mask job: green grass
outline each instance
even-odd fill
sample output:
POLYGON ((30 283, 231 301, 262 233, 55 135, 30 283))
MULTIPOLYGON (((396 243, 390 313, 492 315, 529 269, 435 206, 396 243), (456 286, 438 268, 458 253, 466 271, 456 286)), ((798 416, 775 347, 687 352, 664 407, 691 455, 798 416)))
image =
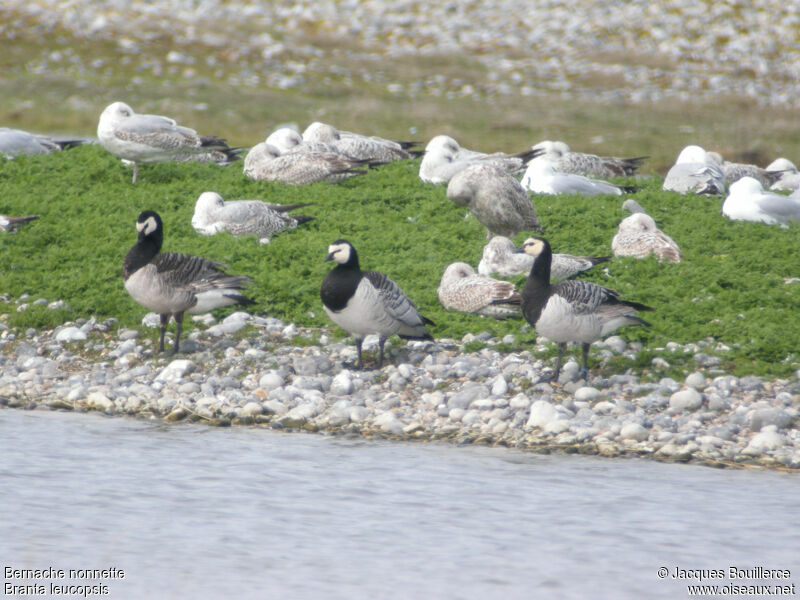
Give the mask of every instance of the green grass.
MULTIPOLYGON (((121 282, 121 261, 136 238, 134 223, 141 209, 158 210, 166 224, 164 250, 192 253, 226 262, 232 272, 252 275, 255 281, 249 293, 256 302, 253 312, 310 327, 330 326, 319 299, 320 282, 332 265, 323 261, 328 244, 339 238, 349 239, 359 251, 362 267, 387 272, 435 325, 431 330, 435 337, 461 338, 464 334, 486 331, 497 337, 510 333, 529 339, 532 333, 520 334, 524 320, 499 321, 443 310, 435 293, 444 268, 455 260, 477 265, 485 240, 485 228, 446 198, 444 187, 423 184, 417 176, 418 161, 385 165, 338 185, 289 186, 248 180, 237 165, 225 168, 214 165, 168 163, 141 165, 138 184, 130 184, 131 171, 99 146, 85 146, 57 154, 0 161, 0 214, 41 214, 41 219, 12 234, 0 234, 0 293, 68 302, 69 308, 52 311, 40 306, 18 313, 13 303, 0 307, 11 327, 49 327, 77 317, 119 318, 121 326, 138 327, 145 310, 130 299, 121 282), (283 203, 314 202, 298 212, 316 217, 314 221, 274 237, 270 244, 260 246, 254 237, 235 238, 226 234, 209 237, 196 235, 190 223, 196 197, 207 189, 217 191, 227 200, 254 198, 283 203)), ((723 366, 739 374, 788 375, 798 368, 798 312, 800 284, 785 284, 782 278, 799 276, 800 225, 784 229, 759 224, 730 222, 720 215, 721 199, 662 193, 658 177, 647 180, 635 197, 681 247, 685 257, 681 264, 662 264, 653 259, 617 258, 584 276, 619 291, 623 297, 655 307, 646 317, 654 327, 622 330, 625 339, 641 341, 649 352, 671 341, 682 343, 711 339, 730 346, 723 366)), ((619 197, 588 198, 535 196, 534 201, 555 252, 606 255, 622 214, 619 197)), ((669 360, 679 358, 665 352, 658 354, 669 360)))

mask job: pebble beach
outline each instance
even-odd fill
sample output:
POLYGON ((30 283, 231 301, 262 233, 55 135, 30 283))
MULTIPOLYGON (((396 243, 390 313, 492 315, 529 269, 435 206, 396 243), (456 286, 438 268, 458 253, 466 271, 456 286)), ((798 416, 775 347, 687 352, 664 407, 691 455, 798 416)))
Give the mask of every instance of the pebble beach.
MULTIPOLYGON (((560 452, 619 457, 638 457, 721 466, 756 466, 781 469, 800 469, 800 431, 793 427, 800 404, 800 379, 778 380, 725 375, 710 343, 684 345, 669 343, 671 352, 693 352, 697 369, 679 380, 644 381, 631 371, 606 377, 591 371, 585 381, 573 356, 566 361, 557 386, 541 381, 549 365, 529 351, 502 353, 491 347, 514 342, 510 334, 501 340, 479 333, 460 340, 440 339, 430 342, 388 343, 389 363, 380 370, 370 369, 378 341, 368 337, 364 345, 367 370, 355 371, 342 367, 356 358, 351 339, 334 340, 331 331, 304 329, 276 319, 235 312, 218 322, 206 314, 182 344, 182 353, 171 358, 155 354, 155 329, 120 329, 114 319, 100 322, 93 318, 46 330, 17 331, 0 324, 0 406, 17 409, 91 411, 171 422, 203 422, 218 426, 239 425, 395 439, 493 445, 540 452, 560 452), (479 340, 484 346, 471 353, 464 346, 479 340)), ((616 335, 593 345, 592 355, 604 359, 638 350, 616 335)), ((15 301, 19 310, 47 301, 22 298, 15 301)), ((151 313, 142 322, 154 327, 158 317, 151 313)))

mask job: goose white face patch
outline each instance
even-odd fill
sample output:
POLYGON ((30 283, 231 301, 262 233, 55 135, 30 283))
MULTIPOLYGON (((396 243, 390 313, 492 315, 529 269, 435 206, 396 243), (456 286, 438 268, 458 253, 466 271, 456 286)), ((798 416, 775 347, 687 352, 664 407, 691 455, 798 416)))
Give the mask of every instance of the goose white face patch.
POLYGON ((540 240, 533 238, 528 238, 523 244, 523 248, 525 253, 534 257, 536 257, 540 255, 543 249, 544 245, 540 240))
POLYGON ((150 216, 143 222, 137 222, 136 227, 138 232, 142 232, 146 235, 150 235, 154 231, 157 229, 157 223, 154 217, 150 216))
POLYGON ((328 249, 328 254, 329 258, 338 264, 344 264, 349 261, 351 253, 350 246, 346 244, 331 244, 328 249))

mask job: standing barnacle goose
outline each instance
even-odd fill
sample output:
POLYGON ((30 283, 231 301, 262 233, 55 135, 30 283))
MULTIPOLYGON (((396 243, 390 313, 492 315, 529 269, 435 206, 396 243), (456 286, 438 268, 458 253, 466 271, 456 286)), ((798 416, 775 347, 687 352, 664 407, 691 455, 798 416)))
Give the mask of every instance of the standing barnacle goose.
POLYGON ((548 241, 537 236, 526 239, 519 251, 534 257, 534 262, 521 294, 523 315, 536 332, 558 344, 558 356, 553 380, 557 381, 560 370, 563 351, 568 342, 581 342, 584 378, 588 370, 588 352, 591 343, 626 325, 651 325, 636 315, 636 311, 654 310, 640 303, 622 300, 616 291, 587 281, 571 280, 550 284, 552 252, 548 241))
POLYGON ((425 328, 426 324, 433 325, 432 321, 420 315, 414 304, 408 299, 396 283, 382 273, 375 271, 364 271, 360 269, 358 255, 352 244, 340 238, 329 246, 326 261, 334 261, 338 265, 326 275, 321 285, 321 299, 326 313, 336 324, 354 336, 357 350, 357 361, 353 368, 362 368, 362 345, 364 337, 370 334, 378 334, 380 352, 378 368, 382 368, 385 340, 395 334, 404 339, 429 340, 433 338, 425 328))
POLYGON ((248 276, 236 276, 225 273, 222 269, 225 265, 208 259, 180 253, 160 253, 163 240, 163 227, 161 217, 153 210, 144 210, 138 217, 136 225, 138 236, 137 242, 124 257, 122 273, 125 287, 133 299, 146 308, 159 314, 161 319, 159 352, 164 352, 164 341, 166 329, 170 317, 174 317, 177 325, 173 354, 178 353, 184 313, 196 314, 208 312, 216 308, 234 304, 251 305, 253 301, 241 295, 240 291, 252 279, 248 276))

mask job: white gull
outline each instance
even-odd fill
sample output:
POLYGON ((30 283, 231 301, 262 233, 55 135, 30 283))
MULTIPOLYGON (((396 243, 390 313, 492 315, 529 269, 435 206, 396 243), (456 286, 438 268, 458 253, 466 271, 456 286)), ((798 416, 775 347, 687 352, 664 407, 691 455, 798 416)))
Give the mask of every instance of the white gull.
POLYGON ((788 196, 772 192, 764 191, 763 187, 759 181, 750 177, 745 177, 731 185, 728 195, 723 203, 722 210, 723 215, 733 220, 760 222, 772 225, 777 224, 785 229, 790 221, 800 221, 800 193, 793 194, 788 196))

